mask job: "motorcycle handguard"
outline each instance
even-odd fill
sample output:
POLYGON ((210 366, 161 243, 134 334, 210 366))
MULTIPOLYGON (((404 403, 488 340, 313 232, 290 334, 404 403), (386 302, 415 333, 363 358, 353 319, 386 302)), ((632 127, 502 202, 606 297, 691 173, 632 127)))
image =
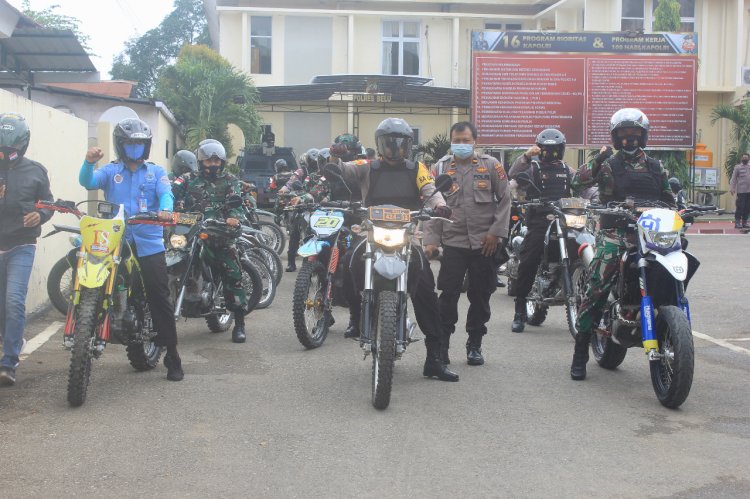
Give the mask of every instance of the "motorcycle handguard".
POLYGON ((323 241, 313 238, 306 242, 298 249, 297 254, 303 258, 312 256, 320 254, 325 248, 330 246, 330 243, 326 241, 323 241))

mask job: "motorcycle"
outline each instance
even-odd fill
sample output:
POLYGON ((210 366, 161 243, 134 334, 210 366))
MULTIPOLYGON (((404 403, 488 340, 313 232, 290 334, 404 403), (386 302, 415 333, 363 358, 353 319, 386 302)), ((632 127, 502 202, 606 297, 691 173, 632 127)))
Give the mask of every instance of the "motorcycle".
MULTIPOLYGON (((226 308, 222 281, 220 275, 214 272, 201 255, 203 251, 219 250, 240 237, 242 230, 241 226, 231 226, 221 220, 211 219, 199 220, 200 214, 179 214, 184 217, 177 225, 175 232, 170 239, 170 244, 166 254, 169 283, 175 302, 175 318, 204 318, 210 331, 214 333, 226 332, 234 322, 233 313, 226 308)), ((246 292, 248 304, 248 311, 252 311, 260 300, 263 287, 262 276, 247 258, 240 258, 242 270, 242 285, 246 292)), ((230 200, 227 206, 232 207, 236 200, 230 200)))
POLYGON ((68 307, 62 345, 71 351, 67 396, 70 406, 81 406, 86 399, 93 359, 101 356, 108 342, 124 344, 130 364, 138 371, 152 370, 158 363, 163 348, 154 345, 154 331, 139 264, 130 245, 124 236, 126 224, 152 224, 166 226, 173 222, 162 222, 152 213, 139 214, 126 219, 124 206, 102 201, 97 202, 97 216, 86 215, 77 207, 90 201, 74 202, 58 200, 37 202, 36 207, 75 215, 80 221, 80 228, 60 229, 80 234, 82 242, 77 252, 73 277, 72 300, 68 307))
POLYGON ((684 210, 681 214, 660 201, 635 202, 631 198, 623 203, 611 203, 605 208, 591 207, 601 220, 607 217, 607 227, 622 227, 630 237, 627 243, 627 249, 620 260, 618 277, 610 295, 600 324, 594 328, 591 340, 593 356, 601 367, 613 370, 622 363, 629 348, 640 345, 644 348, 649 364, 653 389, 661 404, 670 408, 677 408, 687 399, 692 385, 694 362, 694 352, 689 303, 686 294, 687 285, 701 264, 695 257, 683 249, 685 245, 681 238, 684 218, 703 214, 704 210, 684 210))
MULTIPOLYGON (((407 306, 408 298, 407 289, 408 269, 414 250, 412 246, 414 237, 417 233, 418 222, 433 219, 452 221, 433 216, 424 206, 421 210, 413 211, 393 206, 374 206, 361 210, 362 224, 351 226, 352 233, 366 235, 364 256, 365 282, 362 298, 362 314, 360 328, 360 345, 366 357, 372 353, 372 370, 371 399, 374 407, 381 410, 389 407, 395 360, 400 359, 409 344, 417 340, 412 336, 416 325, 408 320, 407 306)), ((448 192, 452 185, 451 176, 443 174, 436 179, 436 192, 448 192)))
POLYGON ((316 207, 309 216, 309 226, 312 232, 299 249, 297 254, 305 260, 296 278, 293 299, 293 316, 295 331, 298 339, 305 348, 312 349, 321 346, 327 337, 329 326, 333 324, 332 308, 336 303, 346 307, 346 302, 343 296, 344 263, 341 257, 350 245, 351 237, 349 229, 344 227, 345 213, 353 214, 359 209, 360 203, 338 202, 326 202, 316 207))
POLYGON ((61 232, 67 232, 71 233, 69 239, 72 249, 56 262, 51 268, 47 278, 47 288, 48 296, 54 308, 66 316, 71 299, 73 284, 73 268, 75 264, 76 254, 80 246, 82 241, 79 227, 67 226, 57 224, 53 224, 54 230, 42 237, 46 238, 61 232))
POLYGON ((261 232, 258 236, 259 240, 264 244, 273 248, 276 253, 281 255, 286 245, 286 235, 280 226, 274 222, 266 220, 262 220, 260 216, 275 218, 275 214, 271 212, 260 210, 256 207, 255 197, 246 192, 243 196, 243 208, 246 220, 249 226, 261 232))

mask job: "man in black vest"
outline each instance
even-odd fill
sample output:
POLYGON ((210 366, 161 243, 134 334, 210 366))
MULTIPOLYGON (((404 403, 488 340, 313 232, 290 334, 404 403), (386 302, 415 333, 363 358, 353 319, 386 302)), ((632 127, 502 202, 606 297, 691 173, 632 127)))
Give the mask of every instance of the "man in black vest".
MULTIPOLYGON (((615 112, 610 121, 610 130, 613 146, 618 152, 613 155, 610 147, 603 147, 598 155, 587 164, 580 167, 573 180, 573 189, 577 192, 598 183, 602 204, 613 201, 624 202, 628 196, 643 201, 661 201, 674 206, 675 199, 662 166, 658 160, 648 157, 643 150, 647 145, 649 121, 644 113, 635 108, 626 108, 615 112)), ((570 373, 572 380, 583 380, 586 376, 586 364, 589 358, 588 351, 593 327, 599 324, 611 287, 615 284, 621 258, 625 251, 628 234, 624 229, 609 227, 607 219, 603 216, 600 220, 600 230, 597 236, 596 252, 589 269, 590 277, 584 299, 579 308, 576 326, 578 331, 570 373)))
MULTIPOLYGON (((562 160, 566 144, 566 139, 563 133, 556 129, 545 129, 536 137, 536 143, 515 161, 509 173, 510 177, 518 182, 523 187, 524 181, 517 179, 518 175, 525 172, 535 185, 526 187, 527 197, 539 198, 544 201, 554 201, 570 196, 572 173, 569 167, 562 160), (535 192, 536 187, 541 192, 535 192)), ((550 222, 546 217, 552 211, 542 208, 532 208, 526 217, 527 231, 520 254, 520 261, 516 286, 515 313, 511 330, 516 333, 523 333, 527 321, 526 298, 531 289, 544 249, 545 235, 550 222)))
MULTIPOLYGON (((380 123, 375 132, 375 142, 381 159, 373 161, 359 160, 341 164, 343 177, 348 185, 360 185, 364 206, 393 205, 416 211, 422 207, 422 198, 428 199, 427 207, 432 208, 436 217, 450 218, 450 211, 440 193, 435 193, 434 181, 425 165, 408 160, 413 142, 413 130, 403 119, 389 118, 380 123)), ((414 246, 418 257, 412 258, 409 269, 408 284, 416 320, 425 337, 427 356, 422 374, 427 377, 435 377, 443 381, 459 381, 459 376, 448 369, 441 359, 441 348, 444 340, 442 330, 434 277, 428 261, 420 247, 414 246)), ((350 324, 355 325, 359 324, 361 309, 361 292, 364 287, 364 264, 361 256, 365 246, 361 244, 345 256, 345 261, 351 270, 351 278, 347 290, 350 313, 350 324)))

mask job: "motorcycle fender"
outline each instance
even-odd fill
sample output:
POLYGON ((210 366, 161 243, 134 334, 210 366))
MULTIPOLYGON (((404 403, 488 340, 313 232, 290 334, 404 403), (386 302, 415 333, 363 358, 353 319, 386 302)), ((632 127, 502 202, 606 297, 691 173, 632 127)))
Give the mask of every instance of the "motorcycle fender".
POLYGON ((378 274, 387 279, 390 280, 396 279, 404 273, 407 267, 405 262, 399 257, 395 255, 382 255, 374 263, 373 267, 378 274))
POLYGON ((110 273, 110 267, 109 262, 94 263, 94 262, 89 261, 84 263, 78 271, 79 284, 87 288, 96 288, 104 285, 110 273))
POLYGON ((320 254, 326 247, 330 246, 330 243, 326 241, 321 241, 315 238, 312 238, 306 242, 298 249, 297 254, 302 258, 309 257, 320 254))
POLYGON ((678 281, 684 281, 688 274, 688 257, 681 251, 676 251, 663 255, 656 252, 651 253, 655 256, 656 262, 662 266, 678 281))

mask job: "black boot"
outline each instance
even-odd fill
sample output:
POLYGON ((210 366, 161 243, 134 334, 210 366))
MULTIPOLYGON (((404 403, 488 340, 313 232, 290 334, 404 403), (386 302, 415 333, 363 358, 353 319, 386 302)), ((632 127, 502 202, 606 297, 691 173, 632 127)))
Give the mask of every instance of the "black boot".
POLYGON ((243 343, 246 341, 245 326, 244 315, 241 311, 239 312, 234 312, 235 323, 232 332, 232 342, 237 343, 243 343))
POLYGON ((450 341, 450 335, 449 335, 444 339, 444 343, 441 347, 441 359, 444 365, 450 365, 449 351, 450 341))
POLYGON ((349 324, 344 334, 344 338, 359 338, 360 334, 359 325, 359 320, 357 320, 350 318, 349 324))
POLYGON ((525 324, 527 320, 526 307, 526 298, 516 297, 515 302, 515 313, 514 318, 512 324, 512 332, 517 333, 523 332, 525 328, 525 324))
POLYGON ((740 229, 742 228, 742 224, 740 220, 735 220, 734 228, 736 229, 740 229))
POLYGON ((577 336, 574 350, 574 354, 570 370, 571 379, 576 380, 584 380, 586 377, 586 364, 589 358, 590 331, 586 333, 579 331, 577 336))
POLYGON ((474 337, 470 336, 466 344, 467 360, 467 364, 476 366, 484 364, 484 360, 481 349, 482 337, 480 336, 476 336, 474 337))
POLYGON ((459 381, 459 375, 449 370, 440 358, 440 347, 432 348, 429 345, 427 349, 427 354, 423 370, 423 376, 428 377, 435 377, 442 381, 448 381, 455 382, 459 381))
POLYGON ((179 381, 183 380, 184 376, 184 372, 181 366, 181 360, 175 348, 173 352, 168 351, 164 358, 164 364, 167 369, 167 379, 173 381, 179 381))
POLYGON ((288 251, 288 264, 285 270, 287 272, 292 272, 296 271, 296 252, 294 252, 288 251))

